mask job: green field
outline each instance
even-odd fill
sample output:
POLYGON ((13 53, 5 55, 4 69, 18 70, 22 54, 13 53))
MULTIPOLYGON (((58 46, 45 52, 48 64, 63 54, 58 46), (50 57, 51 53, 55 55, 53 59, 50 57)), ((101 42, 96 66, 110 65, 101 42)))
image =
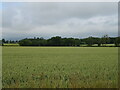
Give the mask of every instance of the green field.
POLYGON ((118 48, 116 47, 3 47, 3 67, 2 71, 3 77, 2 75, 3 81, 3 88, 110 88, 117 87, 118 79, 117 73, 118 69, 118 48))
MULTIPOLYGON (((2 45, 7 46, 20 46, 19 43, 5 43, 2 45)), ((113 44, 105 44, 101 45, 102 48, 104 46, 109 47, 115 47, 115 45, 113 44)), ((88 45, 86 44, 82 44, 79 46, 84 47, 88 47, 88 45)), ((98 47, 98 45, 96 44, 91 45, 94 47, 98 47)))
POLYGON ((17 43, 5 43, 4 46, 19 46, 19 44, 17 43))

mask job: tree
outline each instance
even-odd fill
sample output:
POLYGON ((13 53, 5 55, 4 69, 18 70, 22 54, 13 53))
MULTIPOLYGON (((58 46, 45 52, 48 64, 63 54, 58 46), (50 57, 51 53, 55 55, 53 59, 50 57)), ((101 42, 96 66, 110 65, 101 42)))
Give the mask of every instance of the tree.
POLYGON ((31 40, 25 39, 24 39, 19 42, 20 46, 31 46, 32 44, 31 40))
POLYGON ((5 39, 2 39, 2 43, 5 43, 6 42, 5 39))
POLYGON ((81 41, 79 40, 81 39, 74 39, 75 41, 75 46, 80 46, 81 41))
POLYGON ((53 46, 61 46, 61 37, 57 36, 55 37, 50 38, 52 39, 48 39, 48 45, 53 46))
POLYGON ((93 37, 91 36, 87 38, 86 41, 86 42, 88 46, 92 46, 94 43, 93 37))
POLYGON ((101 38, 98 38, 97 43, 100 48, 101 45, 101 38))
POLYGON ((120 46, 120 37, 117 37, 115 40, 115 44, 114 42, 115 46, 118 46, 116 47, 120 46))
POLYGON ((66 44, 69 46, 74 46, 75 44, 74 39, 72 38, 67 38, 66 40, 66 44))
MULTIPOLYGON (((81 39, 75 38, 62 38, 59 36, 49 38, 51 39, 38 38, 40 37, 34 38, 29 38, 28 40, 28 38, 18 41, 21 46, 80 46, 82 44, 87 44, 87 46, 92 46, 94 44, 98 44, 96 45, 101 46, 101 44, 110 44, 108 43, 113 44, 114 42, 115 46, 119 46, 120 44, 120 37, 114 38, 116 37, 108 37, 108 35, 104 35, 102 38, 96 37, 91 37, 93 36, 86 38, 81 39)), ((14 43, 17 43, 14 41, 9 41, 9 42, 14 43)), ((3 42, 8 42, 8 41, 3 40, 3 42)))
POLYGON ((104 35, 101 39, 101 42, 103 46, 105 43, 105 47, 107 43, 108 44, 110 41, 110 37, 109 39, 108 35, 104 35))

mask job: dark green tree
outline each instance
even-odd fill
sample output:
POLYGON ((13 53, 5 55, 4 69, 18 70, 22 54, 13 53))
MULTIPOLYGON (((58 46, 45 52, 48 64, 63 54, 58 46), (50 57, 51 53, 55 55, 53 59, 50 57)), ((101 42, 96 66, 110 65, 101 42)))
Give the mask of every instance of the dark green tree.
POLYGON ((5 39, 2 39, 2 43, 6 43, 5 39))
POLYGON ((115 46, 118 46, 116 47, 120 46, 120 37, 117 37, 115 40, 115 44, 114 42, 115 46))
POLYGON ((104 35, 101 39, 101 42, 103 46, 105 45, 106 47, 106 43, 107 45, 110 41, 110 39, 108 35, 104 35))
POLYGON ((53 37, 50 39, 48 39, 48 45, 53 46, 61 46, 61 37, 59 36, 55 36, 57 37, 53 37))
POLYGON ((88 46, 92 46, 94 44, 94 40, 92 36, 91 36, 87 38, 86 41, 86 42, 88 46))
POLYGON ((32 45, 32 41, 27 39, 23 39, 25 40, 21 40, 19 43, 20 46, 31 46, 32 45))

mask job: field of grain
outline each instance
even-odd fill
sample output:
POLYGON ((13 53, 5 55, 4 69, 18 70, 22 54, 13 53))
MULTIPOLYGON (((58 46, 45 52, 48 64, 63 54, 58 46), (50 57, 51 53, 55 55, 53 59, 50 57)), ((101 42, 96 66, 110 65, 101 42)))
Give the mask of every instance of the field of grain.
POLYGON ((118 68, 117 63, 118 65, 118 48, 116 47, 3 47, 3 64, 2 75, 3 83, 2 81, 3 87, 4 88, 110 88, 117 87, 117 82, 118 78, 117 74, 118 68))

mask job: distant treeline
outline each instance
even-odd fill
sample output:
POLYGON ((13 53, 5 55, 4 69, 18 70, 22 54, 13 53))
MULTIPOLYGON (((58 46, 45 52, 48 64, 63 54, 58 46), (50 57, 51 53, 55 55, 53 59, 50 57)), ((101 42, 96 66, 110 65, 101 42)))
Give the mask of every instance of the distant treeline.
POLYGON ((4 44, 5 43, 19 43, 20 46, 79 46, 84 45, 84 44, 88 46, 93 46, 91 45, 97 44, 97 46, 106 46, 108 44, 113 44, 118 47, 119 45, 120 47, 120 37, 108 37, 108 35, 104 35, 104 36, 100 38, 98 37, 92 37, 92 36, 90 37, 81 39, 77 38, 63 38, 59 36, 53 37, 49 39, 39 38, 40 37, 35 38, 37 37, 31 38, 26 38, 19 41, 7 41, 4 39, 2 39, 2 43, 4 44))

